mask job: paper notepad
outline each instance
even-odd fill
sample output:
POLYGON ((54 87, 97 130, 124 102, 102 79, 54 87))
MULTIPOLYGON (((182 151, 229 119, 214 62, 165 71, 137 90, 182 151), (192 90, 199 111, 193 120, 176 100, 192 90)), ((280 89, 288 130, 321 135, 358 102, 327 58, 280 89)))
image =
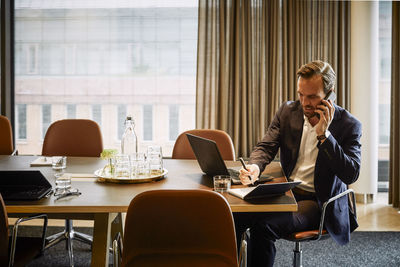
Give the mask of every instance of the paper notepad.
POLYGON ((52 166, 52 157, 46 157, 42 156, 37 158, 29 164, 31 165, 29 166, 33 167, 48 166, 52 166))
POLYGON ((245 200, 257 198, 264 198, 273 196, 282 195, 289 190, 293 188, 301 183, 299 180, 295 182, 276 183, 264 184, 260 184, 255 187, 234 188, 228 189, 229 193, 245 200))

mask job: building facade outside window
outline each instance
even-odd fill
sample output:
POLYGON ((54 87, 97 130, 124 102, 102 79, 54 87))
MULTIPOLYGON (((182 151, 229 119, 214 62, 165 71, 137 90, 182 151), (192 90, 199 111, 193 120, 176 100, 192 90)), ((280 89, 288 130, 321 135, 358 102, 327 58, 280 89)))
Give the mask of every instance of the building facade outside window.
POLYGON ((27 105, 25 104, 19 104, 17 105, 16 114, 16 126, 17 132, 16 130, 17 136, 17 140, 26 140, 27 138, 27 113, 26 115, 27 110, 26 109, 27 105))
POLYGON ((52 120, 51 119, 52 114, 51 113, 51 105, 49 104, 43 104, 42 107, 42 141, 45 137, 45 135, 50 125, 52 120))
POLYGON ((153 139, 153 106, 151 105, 144 105, 143 108, 143 140, 148 141, 152 141, 153 139))
POLYGON ((195 98, 196 76, 198 0, 100 1, 85 0, 77 1, 33 1, 15 0, 15 98, 16 104, 26 105, 27 121, 26 128, 31 130, 24 141, 15 143, 20 154, 37 154, 41 152, 42 139, 49 124, 56 120, 73 117, 78 118, 93 119, 101 125, 104 147, 120 149, 120 140, 126 115, 131 115, 135 121, 139 144, 139 150, 145 151, 147 145, 161 145, 165 156, 171 155, 174 142, 168 130, 176 121, 170 122, 168 107, 171 103, 178 104, 183 115, 178 121, 178 129, 193 129, 195 125, 195 98), (38 128, 33 125, 41 123, 43 127, 38 128), (52 106, 41 106, 49 102, 52 106))
POLYGON ((169 122, 170 120, 169 129, 169 139, 172 140, 176 140, 179 134, 179 106, 177 105, 169 105, 169 122))
POLYGON ((94 120, 99 126, 101 129, 102 123, 102 114, 101 105, 97 104, 93 104, 95 105, 92 105, 92 120, 94 120))
POLYGON ((67 109, 67 119, 76 119, 76 105, 74 104, 68 104, 66 105, 67 109))

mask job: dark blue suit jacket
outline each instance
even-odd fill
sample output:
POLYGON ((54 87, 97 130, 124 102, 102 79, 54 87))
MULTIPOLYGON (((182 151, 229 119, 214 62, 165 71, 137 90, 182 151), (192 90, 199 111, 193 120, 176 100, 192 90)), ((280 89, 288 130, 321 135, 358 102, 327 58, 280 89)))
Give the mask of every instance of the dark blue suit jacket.
MULTIPOLYGON (((318 203, 321 208, 322 204, 330 198, 346 190, 348 184, 355 182, 358 178, 360 169, 361 153, 361 146, 360 142, 361 132, 361 123, 347 111, 339 106, 335 105, 335 110, 334 117, 329 127, 331 134, 323 144, 318 144, 319 153, 316 160, 314 176, 314 184, 318 203)), ((257 164, 262 172, 267 164, 272 161, 280 148, 280 161, 286 177, 290 177, 297 160, 302 135, 304 119, 302 107, 299 101, 290 101, 284 103, 278 110, 263 139, 257 144, 250 157, 250 163, 257 164)), ((358 226, 354 215, 349 207, 348 198, 344 196, 328 206, 325 219, 325 227, 333 239, 338 243, 343 245, 349 242, 351 232, 358 226)))

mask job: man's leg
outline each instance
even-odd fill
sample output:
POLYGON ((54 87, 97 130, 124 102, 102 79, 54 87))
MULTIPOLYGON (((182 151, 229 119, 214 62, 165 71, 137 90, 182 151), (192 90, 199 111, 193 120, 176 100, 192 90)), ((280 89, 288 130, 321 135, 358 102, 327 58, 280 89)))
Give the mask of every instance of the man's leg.
POLYGON ((234 215, 237 239, 239 243, 241 235, 245 229, 250 228, 250 238, 248 246, 248 257, 250 266, 273 266, 276 251, 274 243, 277 239, 288 235, 294 232, 317 228, 318 228, 320 216, 320 211, 316 201, 310 200, 298 201, 298 212, 293 213, 289 212, 265 213, 235 213, 234 215))

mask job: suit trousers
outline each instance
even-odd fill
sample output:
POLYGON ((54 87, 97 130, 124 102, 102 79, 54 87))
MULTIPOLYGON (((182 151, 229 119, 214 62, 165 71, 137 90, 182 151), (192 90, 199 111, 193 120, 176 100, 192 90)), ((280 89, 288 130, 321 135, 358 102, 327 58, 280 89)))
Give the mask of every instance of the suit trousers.
POLYGON ((287 236, 294 232, 317 229, 319 226, 321 212, 316 200, 315 195, 309 196, 300 195, 294 192, 295 197, 298 204, 298 212, 277 212, 255 213, 233 213, 235 223, 237 243, 239 249, 242 234, 250 227, 250 235, 248 239, 248 266, 252 267, 257 266, 273 266, 276 252, 275 241, 280 238, 287 236))

